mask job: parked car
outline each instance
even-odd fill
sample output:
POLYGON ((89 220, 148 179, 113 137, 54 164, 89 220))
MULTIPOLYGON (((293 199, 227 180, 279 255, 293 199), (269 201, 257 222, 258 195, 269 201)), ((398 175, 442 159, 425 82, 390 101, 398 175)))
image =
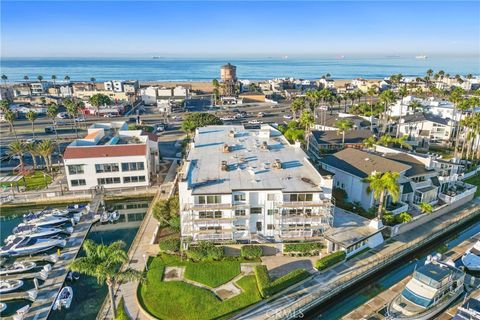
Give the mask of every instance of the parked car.
POLYGON ((284 117, 282 118, 287 119, 291 119, 294 117, 292 115, 286 114, 282 116, 284 117))
POLYGON ((265 113, 263 112, 258 112, 257 117, 261 117, 260 118, 265 116, 265 113))
POLYGON ((259 120, 256 119, 248 121, 249 124, 262 124, 263 122, 259 120))
POLYGON ((102 117, 107 118, 111 118, 115 117, 115 115, 111 113, 107 113, 109 114, 106 114, 102 117))
POLYGON ((57 118, 64 119, 68 119, 69 117, 68 113, 64 112, 61 112, 57 114, 57 118))
POLYGON ((86 119, 82 117, 78 117, 73 120, 76 122, 85 122, 86 120, 86 119))
POLYGON ((48 134, 52 134, 56 133, 56 132, 55 128, 51 126, 48 126, 44 128, 45 133, 48 134))

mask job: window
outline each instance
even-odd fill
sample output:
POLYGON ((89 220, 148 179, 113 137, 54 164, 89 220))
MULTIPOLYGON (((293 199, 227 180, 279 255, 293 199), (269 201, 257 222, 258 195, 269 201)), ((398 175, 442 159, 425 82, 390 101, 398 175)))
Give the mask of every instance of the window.
POLYGON ((116 184, 120 183, 120 178, 118 177, 110 177, 106 178, 99 178, 98 177, 97 182, 99 185, 112 184, 116 184))
POLYGON ((246 201, 246 195, 244 194, 235 194, 234 197, 234 201, 237 202, 242 201, 246 201))
POLYGON ((298 195, 296 194, 291 194, 290 196, 290 200, 291 202, 295 202, 298 201, 298 195))
POLYGON ((201 204, 212 204, 221 203, 221 196, 219 195, 211 195, 207 196, 198 196, 198 203, 201 204))
POLYGON ((84 173, 84 169, 83 165, 70 165, 68 166, 69 174, 71 175, 78 174, 82 174, 84 173))
POLYGON ((272 224, 267 224, 267 230, 274 230, 275 228, 276 227, 272 224))
POLYGON ((275 201, 276 195, 274 194, 267 194, 267 201, 275 201))
POLYGON ((144 170, 144 163, 142 162, 131 162, 129 163, 122 163, 122 171, 135 171, 144 170))
POLYGON ((235 216, 245 216, 246 214, 246 210, 242 209, 238 209, 236 210, 235 211, 235 216))
POLYGON ((86 185, 86 183, 85 179, 78 179, 76 180, 71 180, 71 186, 74 187, 78 186, 82 186, 86 185))
POLYGON ((202 219, 207 219, 218 218, 216 219, 222 218, 222 211, 200 211, 199 214, 199 218, 202 219))
POLYGON ((124 177, 123 180, 124 183, 132 183, 145 182, 145 176, 132 176, 130 177, 124 177))
POLYGON ((118 172, 119 170, 119 165, 116 163, 108 163, 106 164, 97 164, 95 165, 96 173, 114 172, 118 172))
POLYGON ((250 214, 262 214, 262 208, 260 208, 256 207, 258 208, 251 208, 250 210, 250 214))
POLYGON ((278 213, 278 209, 268 209, 267 211, 267 215, 271 215, 276 214, 278 213))
POLYGON ((313 194, 309 194, 311 193, 307 194, 290 194, 290 202, 297 202, 312 201, 313 199, 313 194))
POLYGON ((210 226, 206 227, 205 226, 198 228, 202 231, 209 230, 222 230, 222 227, 220 226, 210 226))

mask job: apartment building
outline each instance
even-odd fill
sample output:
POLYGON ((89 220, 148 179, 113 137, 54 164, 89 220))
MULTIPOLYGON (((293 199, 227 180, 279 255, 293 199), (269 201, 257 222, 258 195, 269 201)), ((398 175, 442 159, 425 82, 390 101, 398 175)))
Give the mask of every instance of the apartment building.
POLYGON ((159 170, 159 150, 156 136, 137 130, 128 130, 127 122, 113 122, 109 123, 95 123, 88 128, 88 134, 83 138, 75 140, 66 147, 64 158, 69 190, 87 190, 97 186, 102 186, 106 188, 116 188, 142 186, 148 186, 159 170))
POLYGON ((332 178, 329 174, 321 175, 312 165, 299 144, 291 145, 277 129, 264 124, 258 129, 248 129, 240 125, 230 126, 209 126, 197 129, 187 158, 180 173, 179 188, 181 223, 181 234, 184 239, 198 240, 249 242, 282 242, 288 240, 300 240, 322 238, 323 232, 331 227, 333 218, 333 206, 331 202, 332 178))

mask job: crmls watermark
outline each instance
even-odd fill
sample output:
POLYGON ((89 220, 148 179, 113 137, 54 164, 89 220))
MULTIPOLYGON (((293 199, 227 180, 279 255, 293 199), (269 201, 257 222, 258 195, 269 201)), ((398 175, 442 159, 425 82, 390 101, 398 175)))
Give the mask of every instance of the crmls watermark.
POLYGON ((288 318, 295 318, 299 319, 304 318, 304 315, 302 311, 295 310, 291 311, 287 310, 269 309, 266 313, 267 318, 279 319, 288 318))

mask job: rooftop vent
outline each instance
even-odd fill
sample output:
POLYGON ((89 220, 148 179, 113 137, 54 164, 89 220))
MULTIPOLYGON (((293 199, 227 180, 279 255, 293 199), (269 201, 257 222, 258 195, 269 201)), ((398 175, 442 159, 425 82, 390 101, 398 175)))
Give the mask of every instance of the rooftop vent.
POLYGON ((228 166, 227 161, 222 161, 221 164, 221 170, 224 171, 228 171, 228 166))
POLYGON ((229 137, 235 138, 236 133, 235 132, 234 130, 230 130, 228 136, 229 134, 229 137))
POLYGON ((280 159, 275 159, 274 163, 273 164, 273 168, 278 169, 282 169, 282 161, 281 163, 280 159))
POLYGON ((263 150, 268 150, 269 148, 269 147, 266 141, 263 141, 260 147, 262 151, 263 150))
POLYGON ((224 144, 223 147, 223 152, 225 153, 229 153, 231 150, 230 146, 228 144, 224 144))

